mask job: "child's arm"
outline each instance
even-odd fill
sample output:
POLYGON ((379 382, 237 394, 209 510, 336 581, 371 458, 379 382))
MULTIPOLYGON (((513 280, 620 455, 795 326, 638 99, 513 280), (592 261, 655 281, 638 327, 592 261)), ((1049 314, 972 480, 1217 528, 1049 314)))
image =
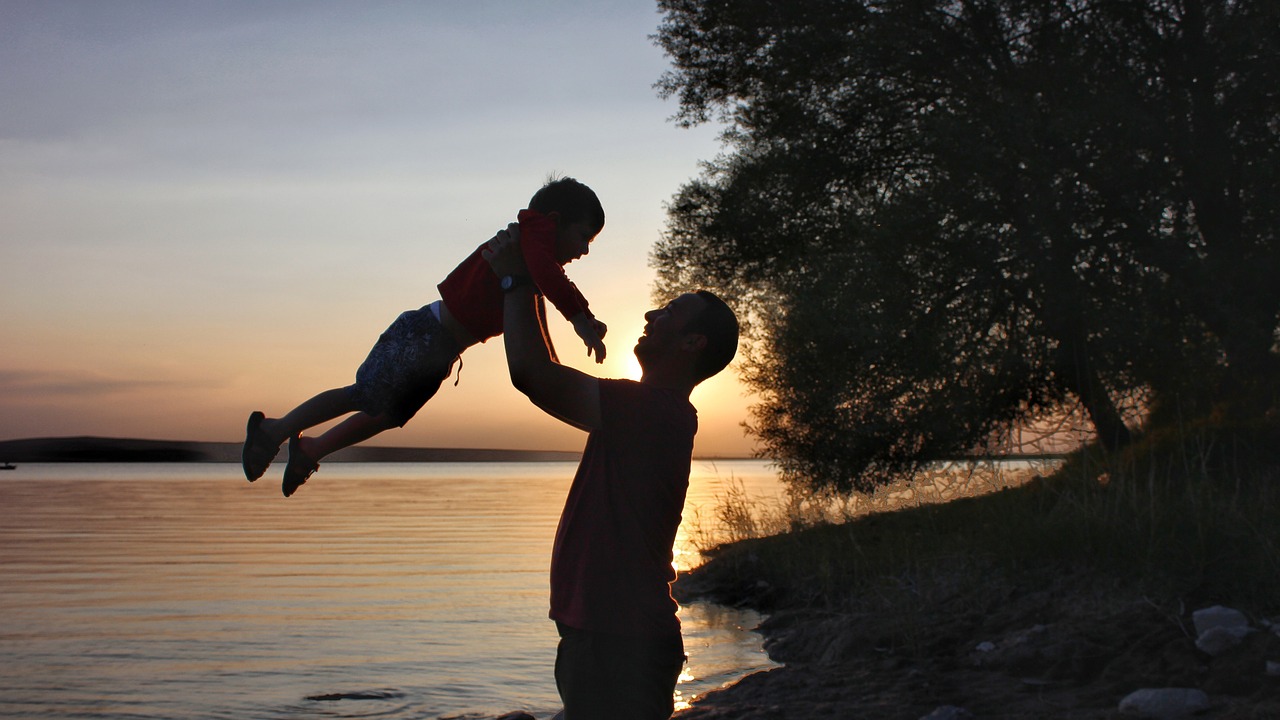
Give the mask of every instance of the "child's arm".
POLYGON ((589 309, 587 300, 569 279, 553 254, 556 232, 556 221, 536 211, 524 210, 519 214, 520 240, 519 247, 529 274, 540 291, 573 326, 575 331, 587 346, 589 357, 594 353, 597 363, 603 362, 605 351, 603 340, 607 327, 593 316, 589 309))

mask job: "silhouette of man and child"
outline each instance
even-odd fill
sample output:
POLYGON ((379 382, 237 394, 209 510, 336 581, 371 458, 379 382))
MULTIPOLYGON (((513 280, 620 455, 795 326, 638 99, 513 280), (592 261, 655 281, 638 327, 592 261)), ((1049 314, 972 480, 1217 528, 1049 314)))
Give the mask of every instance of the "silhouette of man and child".
POLYGON ((694 386, 725 368, 737 352, 739 325, 731 308, 709 291, 688 292, 644 314, 645 327, 633 350, 643 373, 639 381, 600 378, 560 364, 545 332, 543 296, 568 320, 598 363, 604 361, 606 326, 592 315, 586 300, 564 273, 563 265, 586 255, 604 224, 604 210, 592 189, 569 177, 544 184, 514 222, 479 247, 439 284, 440 300, 400 315, 383 333, 357 371, 353 385, 323 391, 277 419, 256 411, 249 416, 242 458, 245 475, 251 482, 262 476, 285 441, 289 451, 281 489, 290 497, 331 453, 406 423, 436 392, 466 348, 502 334, 511 383, 544 412, 589 434, 561 515, 552 552, 550 614, 560 634, 554 673, 566 720, 669 718, 673 711, 673 690, 686 658, 670 587, 675 578, 671 553, 687 488, 698 415, 689 398, 694 386), (316 437, 302 436, 304 430, 345 415, 349 417, 316 437))

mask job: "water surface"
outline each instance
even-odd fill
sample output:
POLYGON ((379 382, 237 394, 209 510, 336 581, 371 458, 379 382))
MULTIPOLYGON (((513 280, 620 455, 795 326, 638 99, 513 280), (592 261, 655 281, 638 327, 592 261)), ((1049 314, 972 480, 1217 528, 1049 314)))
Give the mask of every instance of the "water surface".
MULTIPOLYGON (((575 466, 571 463, 328 464, 291 499, 280 496, 277 467, 251 486, 235 464, 23 465, 0 479, 0 718, 392 718, 480 717, 522 709, 542 718, 559 710, 552 672, 556 640, 554 626, 546 617, 549 557, 556 521, 575 466)), ((680 610, 690 661, 677 693, 682 701, 769 664, 752 629, 759 616, 695 603, 680 610)), ((714 497, 729 479, 764 495, 777 489, 773 473, 761 461, 695 463, 686 515, 706 518, 714 497)), ((676 563, 685 567, 697 561, 683 528, 676 563)))

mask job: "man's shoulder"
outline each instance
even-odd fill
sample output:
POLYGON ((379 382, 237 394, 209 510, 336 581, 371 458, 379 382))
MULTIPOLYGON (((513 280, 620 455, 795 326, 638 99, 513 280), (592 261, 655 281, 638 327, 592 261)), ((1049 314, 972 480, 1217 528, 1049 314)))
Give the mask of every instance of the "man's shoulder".
POLYGON ((600 389, 602 393, 608 393, 620 396, 636 397, 649 396, 655 396, 663 391, 634 380, 618 378, 599 378, 600 389))
POLYGON ((655 412, 695 412, 687 394, 677 389, 658 387, 627 379, 600 378, 599 383, 602 411, 611 411, 618 412, 638 409, 641 407, 650 408, 655 412))
POLYGON ((630 380, 602 380, 600 382, 600 423, 598 440, 612 452, 620 452, 640 466, 649 467, 683 457, 687 462, 698 427, 697 412, 686 395, 675 389, 657 387, 630 380))

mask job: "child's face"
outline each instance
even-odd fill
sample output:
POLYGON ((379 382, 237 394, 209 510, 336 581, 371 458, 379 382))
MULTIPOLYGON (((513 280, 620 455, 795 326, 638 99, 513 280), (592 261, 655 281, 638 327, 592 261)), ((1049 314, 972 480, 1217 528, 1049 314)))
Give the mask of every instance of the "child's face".
POLYGON ((584 221, 561 223, 558 226, 555 250, 557 261, 562 264, 566 264, 586 255, 590 252, 590 245, 600 229, 595 227, 588 221, 584 221))

